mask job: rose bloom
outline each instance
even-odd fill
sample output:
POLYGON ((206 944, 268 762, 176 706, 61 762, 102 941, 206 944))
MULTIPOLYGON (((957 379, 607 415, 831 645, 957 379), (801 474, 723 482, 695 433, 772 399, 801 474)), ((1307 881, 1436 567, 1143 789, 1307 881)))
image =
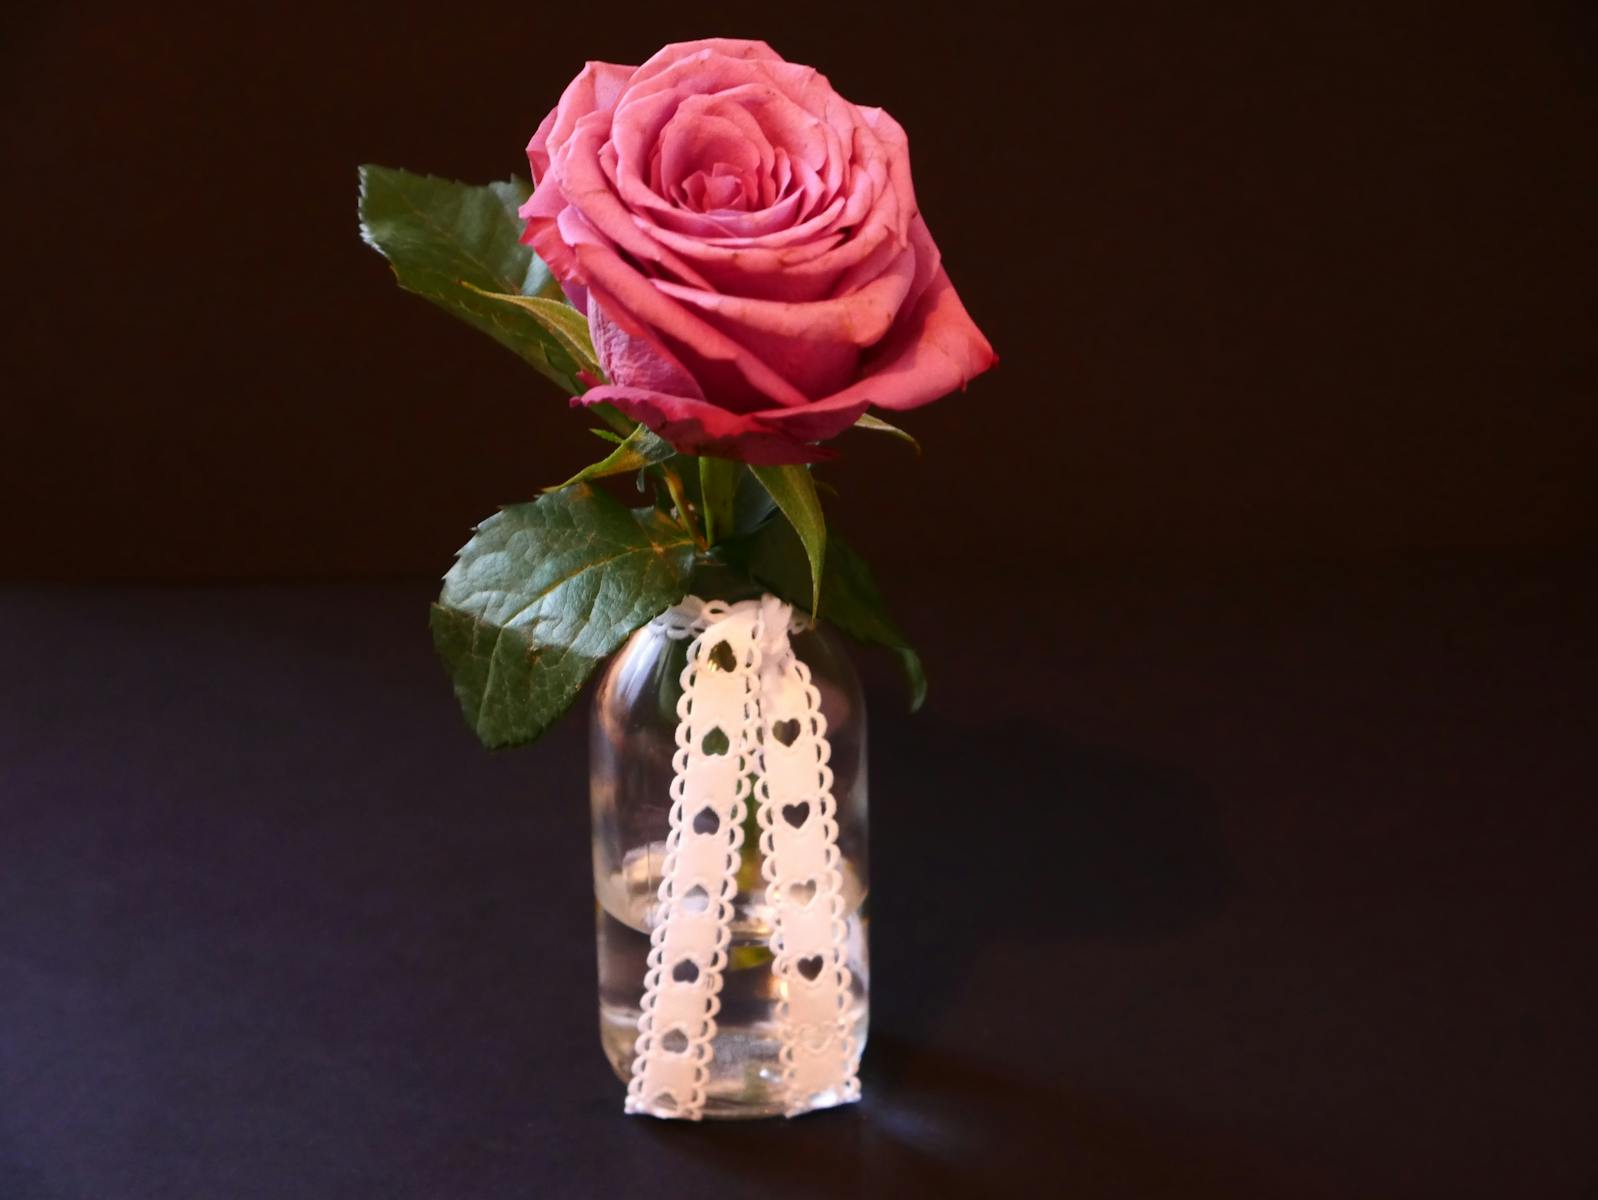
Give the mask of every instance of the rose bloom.
POLYGON ((915 203, 905 131, 886 112, 846 102, 815 69, 786 62, 762 42, 715 39, 667 46, 640 67, 591 62, 569 86, 527 146, 537 190, 522 209, 525 236, 585 314, 607 381, 573 400, 577 404, 609 403, 688 453, 723 456, 761 465, 800 463, 831 456, 813 444, 844 431, 872 406, 893 411, 920 406, 962 386, 997 360, 957 297, 915 203))

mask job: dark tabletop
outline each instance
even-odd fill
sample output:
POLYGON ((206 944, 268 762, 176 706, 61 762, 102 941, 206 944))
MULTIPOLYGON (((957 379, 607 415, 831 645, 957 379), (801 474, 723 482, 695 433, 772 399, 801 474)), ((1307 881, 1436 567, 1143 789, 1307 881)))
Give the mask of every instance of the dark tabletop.
POLYGON ((14 1200, 735 1196, 1596 1196, 1593 893, 1594 638, 1591 573, 1573 565, 1503 560, 1163 573, 1116 567, 1010 582, 963 610, 944 600, 905 615, 928 649, 934 697, 912 720, 891 677, 873 660, 873 1013, 861 1106, 786 1122, 685 1126, 629 1117, 597 1043, 582 719, 528 751, 483 753, 460 722, 425 635, 426 585, 10 590, 0 606, 0 1198, 14 1200))

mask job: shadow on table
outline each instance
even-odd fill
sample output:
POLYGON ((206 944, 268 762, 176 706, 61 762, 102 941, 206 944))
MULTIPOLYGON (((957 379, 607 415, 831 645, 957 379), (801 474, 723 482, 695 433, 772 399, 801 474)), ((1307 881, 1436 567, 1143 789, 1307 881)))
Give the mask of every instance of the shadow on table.
MULTIPOLYGON (((1207 785, 1187 771, 1118 749, 1081 743, 1042 723, 960 724, 934 719, 913 724, 886 722, 874 734, 879 801, 873 816, 873 1030, 917 1041, 933 1030, 957 993, 967 989, 980 957, 1001 946, 1009 963, 1028 962, 1027 975, 1012 982, 1027 993, 1070 988, 1068 947, 1087 940, 1145 944, 1178 938, 1216 917, 1235 893, 1235 869, 1223 842, 1214 798, 1207 785)), ((983 1014, 1002 1023, 1004 1010, 983 1014)))
POLYGON ((644 1121, 640 1131, 666 1155, 693 1158, 696 1171, 732 1188, 730 1195, 799 1196, 1125 1196, 1148 1200, 1224 1196, 1240 1200, 1293 1194, 1248 1163, 1249 1150, 1213 1130, 1199 1130, 1132 1109, 1124 1099, 1083 1095, 1006 1076, 966 1058, 934 1052, 892 1039, 873 1039, 871 1080, 862 1105, 785 1121, 695 1125, 644 1121))

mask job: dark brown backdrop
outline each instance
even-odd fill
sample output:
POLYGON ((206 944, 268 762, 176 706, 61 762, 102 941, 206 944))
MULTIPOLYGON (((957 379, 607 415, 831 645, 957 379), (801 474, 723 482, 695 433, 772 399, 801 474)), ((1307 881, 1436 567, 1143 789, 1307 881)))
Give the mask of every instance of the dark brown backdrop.
POLYGON ((355 233, 355 165, 365 159, 479 181, 525 170, 520 147, 585 56, 636 62, 664 41, 715 32, 765 37, 788 57, 820 65, 848 97, 889 107, 911 131, 921 201, 959 288, 1005 359, 967 394, 908 418, 928 456, 857 434, 827 476, 841 491, 835 515, 895 571, 1113 554, 1172 561, 1363 555, 1476 546, 1575 547, 1594 532, 1592 32, 1559 7, 1299 6, 1267 13, 1216 15, 1203 6, 1068 8, 1053 29, 990 3, 921 10, 806 3, 780 6, 583 5, 137 6, 101 3, 38 11, 7 32, 3 128, 8 216, 3 567, 9 578, 350 576, 441 571, 473 520, 562 476, 598 449, 556 392, 502 350, 398 290, 355 233))

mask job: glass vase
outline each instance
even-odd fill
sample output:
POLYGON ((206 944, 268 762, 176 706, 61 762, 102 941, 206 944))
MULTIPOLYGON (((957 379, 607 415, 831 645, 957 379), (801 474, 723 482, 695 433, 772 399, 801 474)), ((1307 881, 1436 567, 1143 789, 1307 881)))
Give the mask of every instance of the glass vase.
MULTIPOLYGON (((591 732, 592 854, 596 903, 599 1020, 603 1050, 621 1080, 631 1081, 652 941, 661 911, 661 888, 668 849, 679 708, 690 639, 657 620, 638 630, 607 665, 593 698, 591 732)), ((771 944, 775 912, 767 897, 755 788, 752 782, 737 855, 736 886, 704 1091, 703 1117, 740 1118, 795 1114, 848 1102, 855 1095, 832 1085, 811 1092, 785 1070, 780 1022, 786 984, 775 971, 771 944)), ((867 867, 867 753, 865 704, 858 677, 837 640, 822 625, 793 631, 789 643, 817 690, 829 746, 844 928, 842 954, 849 973, 840 1025, 852 1032, 854 1057, 864 1046, 868 1026, 867 867)), ((693 592, 703 599, 733 602, 760 598, 760 589, 713 567, 695 576, 693 592)))

